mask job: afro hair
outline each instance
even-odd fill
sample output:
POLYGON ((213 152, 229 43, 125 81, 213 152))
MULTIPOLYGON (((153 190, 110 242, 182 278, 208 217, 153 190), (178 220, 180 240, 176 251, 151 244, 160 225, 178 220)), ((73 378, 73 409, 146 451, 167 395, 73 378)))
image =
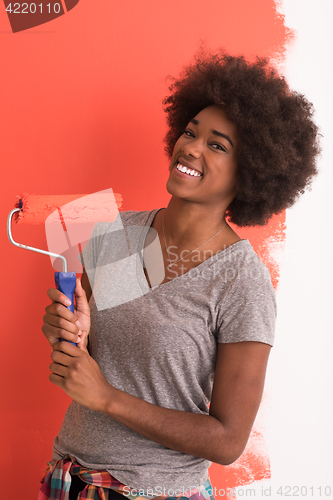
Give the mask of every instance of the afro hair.
POLYGON ((269 65, 267 59, 257 57, 256 61, 252 63, 245 60, 243 56, 235 57, 225 54, 222 50, 218 53, 210 53, 201 48, 195 55, 194 63, 184 67, 179 79, 174 79, 169 88, 170 95, 163 100, 169 128, 165 138, 167 156, 171 157, 175 144, 190 120, 206 107, 216 105, 223 107, 231 121, 236 124, 238 145, 237 156, 237 193, 227 210, 226 215, 231 222, 239 226, 265 225, 272 215, 292 206, 317 173, 316 158, 320 151, 318 129, 313 120, 313 105, 300 93, 290 90, 284 77, 279 75, 275 69, 269 65))

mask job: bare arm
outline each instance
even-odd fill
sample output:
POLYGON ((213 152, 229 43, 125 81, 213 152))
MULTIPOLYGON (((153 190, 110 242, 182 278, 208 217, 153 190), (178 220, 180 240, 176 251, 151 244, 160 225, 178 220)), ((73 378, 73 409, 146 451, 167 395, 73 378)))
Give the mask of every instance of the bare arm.
POLYGON ((150 439, 172 449, 188 454, 201 457, 225 465, 230 464, 240 456, 246 444, 261 400, 270 345, 258 342, 242 342, 230 344, 219 344, 215 378, 209 415, 199 414, 160 407, 123 392, 110 385, 104 378, 96 362, 85 352, 69 344, 63 342, 57 344, 52 354, 52 359, 50 380, 63 389, 77 402, 91 409, 104 413, 150 439))

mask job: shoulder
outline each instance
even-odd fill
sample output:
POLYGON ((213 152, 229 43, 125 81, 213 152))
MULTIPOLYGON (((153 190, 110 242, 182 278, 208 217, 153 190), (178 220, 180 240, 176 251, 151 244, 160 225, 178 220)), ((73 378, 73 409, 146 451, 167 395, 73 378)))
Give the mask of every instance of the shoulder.
POLYGON ((154 216, 158 209, 156 209, 149 211, 120 211, 114 221, 106 222, 99 222, 94 225, 92 233, 92 237, 99 237, 104 235, 110 233, 117 231, 121 231, 124 227, 133 226, 143 226, 148 225, 150 221, 154 216))
POLYGON ((222 262, 222 266, 225 272, 224 274, 225 284, 234 289, 241 289, 255 287, 265 284, 269 287, 272 287, 270 271, 257 255, 249 241, 246 238, 245 240, 241 240, 226 249, 226 253, 222 262))
POLYGON ((265 283, 271 284, 271 277, 270 272, 264 263, 260 259, 247 239, 236 242, 225 249, 218 252, 211 260, 209 267, 209 271, 214 277, 214 287, 223 294, 227 293, 232 289, 241 289, 254 286, 258 286, 258 284, 265 283))
POLYGON ((119 212, 119 216, 123 224, 127 226, 133 225, 142 226, 149 224, 150 221, 154 216, 158 209, 153 209, 155 210, 147 211, 125 211, 119 212))

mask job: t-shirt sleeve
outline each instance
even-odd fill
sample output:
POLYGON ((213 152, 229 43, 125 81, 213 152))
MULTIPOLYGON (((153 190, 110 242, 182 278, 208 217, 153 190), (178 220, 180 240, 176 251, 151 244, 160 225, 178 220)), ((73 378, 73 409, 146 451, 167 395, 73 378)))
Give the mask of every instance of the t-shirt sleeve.
POLYGON ((235 277, 227 284, 224 295, 221 300, 219 306, 217 340, 220 343, 230 343, 246 341, 256 341, 266 343, 273 346, 275 334, 275 326, 277 310, 275 291, 271 282, 271 278, 270 273, 266 266, 257 258, 250 266, 246 266, 240 269, 235 277))

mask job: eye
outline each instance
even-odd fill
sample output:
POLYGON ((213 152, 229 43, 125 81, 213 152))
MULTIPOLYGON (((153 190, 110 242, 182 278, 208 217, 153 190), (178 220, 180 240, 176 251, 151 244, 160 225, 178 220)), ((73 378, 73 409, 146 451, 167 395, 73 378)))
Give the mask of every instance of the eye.
POLYGON ((225 147, 218 143, 212 143, 211 146, 215 148, 214 149, 220 150, 226 152, 227 152, 227 149, 225 147), (217 147, 214 147, 215 146, 217 147))
MULTIPOLYGON (((219 143, 211 143, 210 146, 219 151, 228 152, 227 148, 221 144, 219 143)), ((186 137, 195 137, 195 134, 189 129, 185 129, 183 133, 186 137)))

